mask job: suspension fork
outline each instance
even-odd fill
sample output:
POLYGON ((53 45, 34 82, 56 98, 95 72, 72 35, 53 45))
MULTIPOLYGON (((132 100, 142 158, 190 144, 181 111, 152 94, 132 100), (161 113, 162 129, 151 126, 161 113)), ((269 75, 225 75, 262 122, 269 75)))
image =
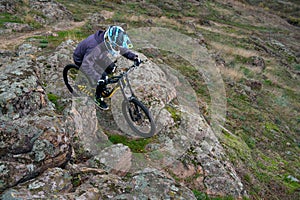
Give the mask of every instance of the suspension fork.
POLYGON ((118 83, 120 88, 121 88, 122 93, 124 97, 125 101, 129 102, 130 99, 135 97, 134 93, 131 86, 130 81, 129 81, 127 73, 121 78, 121 79, 118 83), (128 98, 125 93, 125 88, 128 87, 130 92, 130 96, 128 98))

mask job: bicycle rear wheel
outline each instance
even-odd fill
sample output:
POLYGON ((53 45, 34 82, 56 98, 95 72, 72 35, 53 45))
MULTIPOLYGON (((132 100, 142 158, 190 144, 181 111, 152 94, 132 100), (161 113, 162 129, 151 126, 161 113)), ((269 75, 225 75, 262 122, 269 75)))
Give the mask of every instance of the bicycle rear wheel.
POLYGON ((90 83, 87 77, 80 71, 78 66, 73 64, 70 64, 66 65, 63 71, 63 76, 64 82, 66 86, 71 93, 76 96, 87 95, 91 96, 94 94, 93 93, 90 88, 90 83))
POLYGON ((140 136, 145 137, 145 138, 153 136, 155 132, 156 127, 152 116, 148 109, 139 101, 135 98, 133 98, 128 101, 124 100, 122 104, 122 111, 125 118, 130 127, 134 132, 140 136))

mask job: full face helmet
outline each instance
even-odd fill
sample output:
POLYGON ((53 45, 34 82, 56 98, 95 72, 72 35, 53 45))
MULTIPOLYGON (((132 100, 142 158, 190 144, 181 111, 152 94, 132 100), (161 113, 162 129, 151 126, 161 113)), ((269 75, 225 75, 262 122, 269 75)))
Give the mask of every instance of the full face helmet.
POLYGON ((110 26, 107 30, 104 35, 104 39, 105 45, 109 52, 114 56, 118 56, 120 53, 120 48, 124 48, 128 49, 133 47, 133 46, 128 36, 122 27, 118 26, 110 26))

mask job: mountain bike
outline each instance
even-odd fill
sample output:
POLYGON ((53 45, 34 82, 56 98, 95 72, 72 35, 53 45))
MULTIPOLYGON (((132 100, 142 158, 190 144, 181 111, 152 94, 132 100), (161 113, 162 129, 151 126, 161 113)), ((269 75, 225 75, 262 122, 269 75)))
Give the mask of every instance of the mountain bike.
MULTIPOLYGON (((154 120, 150 112, 146 106, 138 99, 134 93, 129 80, 128 76, 136 67, 134 64, 118 74, 119 75, 114 75, 108 78, 107 85, 111 85, 111 89, 106 90, 102 95, 105 98, 111 98, 115 93, 120 88, 124 99, 122 103, 122 112, 126 121, 131 129, 140 136, 145 137, 150 137, 154 135, 156 128, 154 120)), ((64 82, 69 91, 75 96, 89 95, 89 97, 94 98, 95 91, 95 87, 90 86, 92 85, 88 77, 82 72, 80 70, 78 66, 74 64, 69 64, 64 67, 63 76, 64 82)), ((143 60, 141 64, 145 62, 143 60)), ((118 66, 115 67, 119 68, 118 66)))

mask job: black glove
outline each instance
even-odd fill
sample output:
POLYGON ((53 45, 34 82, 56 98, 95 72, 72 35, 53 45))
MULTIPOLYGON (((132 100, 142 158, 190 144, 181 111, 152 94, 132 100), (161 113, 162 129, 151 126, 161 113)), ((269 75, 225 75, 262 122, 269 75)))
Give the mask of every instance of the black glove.
POLYGON ((142 60, 140 58, 136 57, 135 57, 133 61, 134 61, 134 65, 137 66, 139 66, 142 62, 142 60))

